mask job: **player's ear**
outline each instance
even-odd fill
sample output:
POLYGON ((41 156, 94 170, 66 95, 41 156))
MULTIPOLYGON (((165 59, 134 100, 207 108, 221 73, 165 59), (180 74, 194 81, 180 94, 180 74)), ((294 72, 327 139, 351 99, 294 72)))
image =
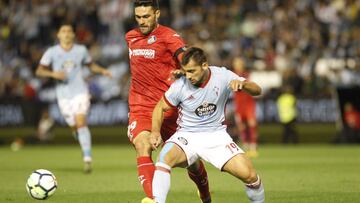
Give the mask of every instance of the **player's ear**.
POLYGON ((155 12, 156 19, 157 21, 160 17, 160 9, 156 9, 155 12))
POLYGON ((204 70, 208 69, 208 64, 209 63, 205 62, 204 63, 203 62, 201 66, 203 70, 204 70))

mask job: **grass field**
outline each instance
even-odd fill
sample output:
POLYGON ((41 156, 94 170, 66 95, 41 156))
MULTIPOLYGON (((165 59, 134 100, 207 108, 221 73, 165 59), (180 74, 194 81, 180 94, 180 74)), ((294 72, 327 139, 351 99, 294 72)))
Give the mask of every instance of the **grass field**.
MULTIPOLYGON (((98 203, 139 203, 144 196, 137 178, 134 150, 128 145, 95 145, 93 150, 94 158, 94 170, 92 174, 88 175, 83 174, 80 149, 77 145, 49 145, 47 146, 26 146, 19 151, 13 153, 8 146, 0 147, 0 203, 11 202, 15 203, 34 202, 39 200, 32 200, 25 191, 25 183, 28 176, 34 169, 43 168, 50 170, 55 174, 58 180, 59 186, 54 196, 45 202, 98 203)), ((254 163, 265 184, 267 202, 282 203, 320 203, 360 202, 360 147, 355 145, 303 145, 293 146, 271 145, 261 145, 260 150, 260 157, 254 159, 254 163)), ((218 171, 214 167, 207 165, 214 203, 248 202, 243 189, 242 183, 229 175, 218 171)), ((188 179, 184 169, 175 169, 172 174, 172 187, 168 197, 168 203, 187 203, 198 202, 195 185, 188 179)))

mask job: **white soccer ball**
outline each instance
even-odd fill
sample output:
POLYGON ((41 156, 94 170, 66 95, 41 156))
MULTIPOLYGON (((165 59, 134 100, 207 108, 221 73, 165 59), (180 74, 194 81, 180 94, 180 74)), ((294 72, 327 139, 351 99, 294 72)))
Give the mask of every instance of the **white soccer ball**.
POLYGON ((26 184, 26 188, 29 195, 35 199, 42 200, 44 200, 48 198, 54 194, 57 188, 57 182, 56 178, 53 173, 47 170, 43 169, 38 169, 33 172, 29 177, 26 184))

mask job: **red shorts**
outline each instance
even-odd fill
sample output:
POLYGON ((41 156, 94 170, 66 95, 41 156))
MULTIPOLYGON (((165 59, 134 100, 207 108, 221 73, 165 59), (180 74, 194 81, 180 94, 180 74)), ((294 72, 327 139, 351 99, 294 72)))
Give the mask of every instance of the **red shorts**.
MULTIPOLYGON (((140 132, 145 131, 151 131, 152 125, 152 116, 151 118, 152 113, 147 114, 141 114, 129 113, 129 119, 128 132, 127 132, 130 142, 133 142, 134 139, 140 132)), ((161 135, 164 142, 168 139, 176 132, 177 126, 177 122, 178 112, 176 108, 173 108, 165 112, 164 119, 161 129, 161 135)))
POLYGON ((236 116, 239 121, 244 121, 253 120, 251 119, 256 120, 256 113, 255 109, 250 108, 245 110, 239 111, 235 111, 236 116))

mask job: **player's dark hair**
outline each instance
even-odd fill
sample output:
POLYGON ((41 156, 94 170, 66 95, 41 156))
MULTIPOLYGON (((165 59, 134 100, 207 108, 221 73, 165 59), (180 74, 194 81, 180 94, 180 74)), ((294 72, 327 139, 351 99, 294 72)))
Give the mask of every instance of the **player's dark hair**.
POLYGON ((154 8, 155 10, 159 10, 159 5, 158 0, 135 0, 134 3, 134 8, 141 6, 146 6, 144 7, 150 6, 154 8))
POLYGON ((201 66, 203 63, 207 62, 207 58, 205 52, 201 49, 196 47, 192 47, 188 49, 184 52, 182 59, 181 64, 182 65, 184 66, 188 64, 191 59, 196 63, 196 64, 201 66))
POLYGON ((73 23, 67 22, 64 22, 60 23, 57 27, 57 31, 59 31, 61 27, 66 26, 70 26, 73 30, 74 32, 75 30, 75 26, 77 26, 73 23))

